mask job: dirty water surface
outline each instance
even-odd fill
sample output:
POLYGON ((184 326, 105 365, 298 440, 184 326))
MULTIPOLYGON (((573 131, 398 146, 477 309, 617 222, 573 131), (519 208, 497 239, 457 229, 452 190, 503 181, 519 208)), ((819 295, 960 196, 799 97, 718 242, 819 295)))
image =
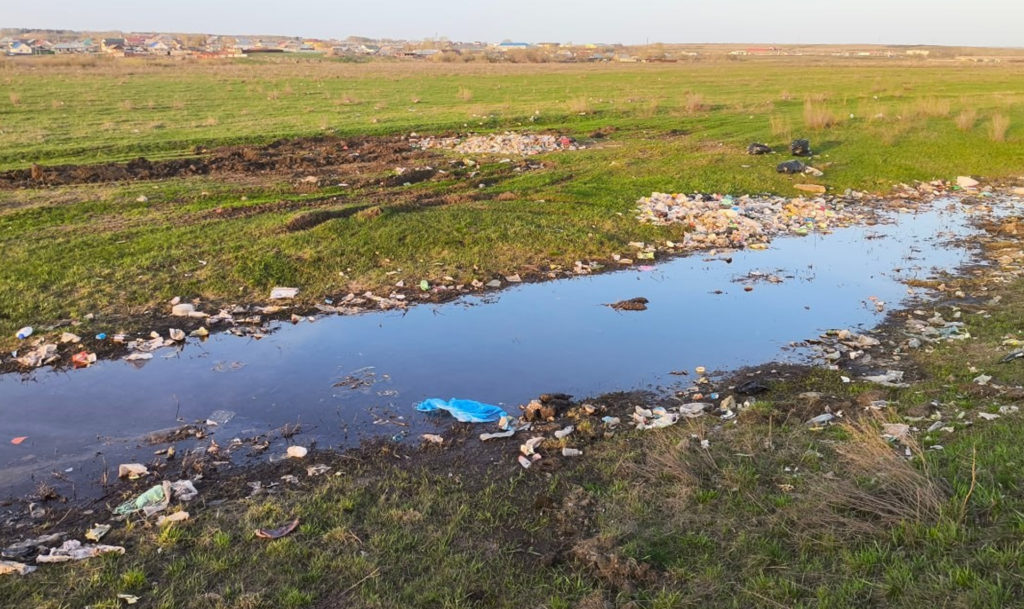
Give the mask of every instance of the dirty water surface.
MULTIPOLYGON (((613 273, 518 286, 496 294, 439 305, 423 305, 404 311, 320 318, 280 326, 260 341, 225 334, 159 351, 151 362, 102 361, 84 370, 48 370, 0 376, 0 427, 7 435, 0 444, 0 497, 22 494, 43 480, 70 496, 88 496, 106 471, 116 472, 118 462, 153 462, 155 451, 168 446, 143 440, 151 431, 212 419, 206 439, 179 441, 178 451, 215 440, 223 448, 234 438, 269 437, 270 447, 247 458, 265 460, 281 456, 287 444, 344 448, 378 436, 418 443, 420 433, 434 431, 452 419, 415 412, 414 405, 427 397, 466 398, 502 405, 510 412, 543 392, 564 392, 580 397, 622 390, 670 388, 688 381, 670 372, 704 366, 709 370, 724 370, 775 360, 797 360, 807 355, 791 345, 831 328, 872 327, 883 319, 878 300, 892 307, 908 296, 907 279, 924 279, 966 263, 970 253, 950 243, 973 233, 962 205, 937 202, 929 210, 888 215, 882 224, 838 229, 834 234, 776 239, 769 250, 696 255, 613 273), (642 296, 647 310, 619 310, 607 305, 642 296), (299 434, 280 433, 299 424, 299 434)), ((244 465, 245 456, 237 455, 233 464, 244 465)))

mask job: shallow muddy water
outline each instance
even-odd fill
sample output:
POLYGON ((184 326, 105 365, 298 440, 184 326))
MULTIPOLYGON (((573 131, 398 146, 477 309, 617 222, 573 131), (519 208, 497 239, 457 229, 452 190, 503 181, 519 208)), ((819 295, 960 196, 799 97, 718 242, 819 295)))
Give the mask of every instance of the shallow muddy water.
MULTIPOLYGON (((451 419, 423 415, 412 408, 425 397, 459 397, 506 405, 510 412, 543 392, 566 392, 581 398, 606 392, 690 384, 668 372, 698 366, 721 370, 803 355, 787 346, 831 328, 871 327, 883 318, 869 298, 876 297, 892 308, 908 295, 901 280, 930 277, 936 269, 953 269, 966 260, 967 252, 946 242, 971 233, 966 216, 936 203, 931 211, 891 216, 895 223, 836 230, 834 234, 776 239, 769 250, 731 252, 732 263, 700 254, 656 264, 652 270, 633 270, 514 287, 497 294, 440 305, 422 305, 403 312, 375 313, 282 325, 259 342, 223 333, 201 343, 193 339, 180 350, 163 349, 141 368, 124 361, 105 361, 85 370, 47 371, 0 377, 0 427, 6 436, 0 443, 0 496, 23 492, 38 479, 52 481, 51 472, 65 472, 83 488, 103 469, 127 460, 150 461, 157 446, 141 446, 139 438, 147 432, 209 417, 217 409, 237 413, 213 435, 223 447, 235 436, 252 436, 288 424, 301 423, 303 430, 293 441, 306 446, 350 446, 371 435, 412 438, 451 419), (646 312, 616 311, 604 304, 639 296, 650 299, 646 312), (776 275, 782 283, 743 280, 752 271, 776 275), (20 446, 8 443, 14 436, 29 436, 20 446)), ((281 453, 281 444, 273 446, 259 458, 281 453)))

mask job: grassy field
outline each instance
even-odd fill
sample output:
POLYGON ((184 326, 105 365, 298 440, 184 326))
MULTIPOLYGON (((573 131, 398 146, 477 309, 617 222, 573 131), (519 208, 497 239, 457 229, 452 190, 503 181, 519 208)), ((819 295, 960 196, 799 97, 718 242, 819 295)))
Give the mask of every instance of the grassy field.
MULTIPOLYGON (((628 241, 676 239, 679 229, 639 226, 630 213, 636 199, 654 190, 793 193, 792 179, 774 173, 775 161, 745 156, 745 146, 756 139, 780 148, 792 137, 810 137, 828 188, 885 191, 896 182, 971 174, 995 178, 1020 175, 1024 67, 752 61, 701 64, 577 66, 348 64, 325 61, 194 64, 56 60, 0 63, 8 99, 0 99, 0 168, 184 156, 199 146, 267 143, 282 137, 519 129, 565 132, 589 143, 587 150, 543 155, 541 168, 516 174, 494 158, 431 182, 380 188, 394 168, 378 165, 353 189, 328 183, 311 190, 288 171, 0 191, 0 333, 9 337, 18 326, 99 313, 94 329, 108 331, 175 295, 217 302, 261 300, 275 283, 300 286, 306 303, 353 290, 381 290, 397 281, 461 282, 627 252, 628 241), (332 218, 305 231, 286 228, 325 196, 334 211, 379 204, 381 214, 332 218), (407 202, 456 194, 449 204, 417 208, 407 202), (590 141, 589 134, 609 126, 607 137, 590 141)), ((17 607, 120 607, 119 593, 138 595, 144 607, 657 607, 1009 607, 1024 598, 1024 494, 1018 473, 1024 458, 1017 414, 986 422, 975 415, 1020 401, 1019 392, 978 387, 971 379, 983 372, 1010 389, 1024 382, 1021 364, 994 365, 1006 335, 1018 336, 1024 285, 981 286, 949 281, 971 295, 1004 298, 985 313, 964 306, 971 341, 946 344, 914 356, 925 380, 903 390, 842 383, 838 373, 817 371, 779 383, 733 424, 713 425, 710 416, 663 430, 595 436, 582 458, 521 472, 513 449, 416 451, 407 459, 388 448, 359 455, 318 455, 341 475, 311 479, 295 464, 302 486, 250 498, 243 479, 207 486, 189 521, 161 529, 136 521, 103 540, 128 547, 126 555, 46 568, 26 578, 0 577, 0 599, 17 607), (953 430, 917 435, 921 450, 908 460, 879 438, 876 418, 861 414, 866 399, 890 400, 884 421, 937 413, 953 430), (823 409, 800 394, 812 390, 846 413, 849 424, 814 431, 802 422, 823 409), (285 540, 255 539, 253 529, 280 524, 297 515, 302 526, 285 540)))
MULTIPOLYGON (((259 175, 222 175, 0 191, 0 240, 6 259, 0 274, 0 335, 7 337, 18 327, 93 313, 110 320, 131 317, 174 295, 219 303, 262 300, 272 284, 297 285, 306 304, 357 290, 384 290, 395 281, 465 284, 532 268, 570 267, 576 259, 607 259, 632 240, 670 239, 676 232, 638 226, 630 213, 636 199, 653 191, 770 192, 794 195, 793 178, 774 173, 774 164, 787 156, 749 157, 743 153, 749 141, 767 142, 782 151, 792 137, 809 137, 825 176, 817 180, 836 193, 851 188, 884 192, 895 182, 970 174, 998 177, 1020 174, 1020 139, 1024 121, 1023 67, 805 62, 775 60, 659 65, 454 65, 391 63, 352 64, 323 60, 217 63, 46 59, 0 62, 7 99, 0 99, 0 170, 58 164, 172 158, 222 144, 264 144, 284 137, 325 135, 353 136, 507 130, 553 131, 576 136, 591 145, 583 151, 542 155, 543 169, 461 186, 476 189, 470 201, 393 214, 378 188, 300 187, 288 171, 259 175), (302 211, 265 204, 337 196, 339 206, 381 203, 384 213, 374 220, 335 219, 303 232, 282 230, 302 211), (253 209, 232 219, 211 218, 207 211, 228 207, 253 209), (592 142, 587 136, 604 127, 608 137, 592 142)), ((457 188, 455 181, 407 186, 402 196, 414 198, 457 188)), ((484 172, 501 170, 497 159, 478 158, 484 172)), ((381 166, 379 178, 392 174, 394 168, 381 166)))

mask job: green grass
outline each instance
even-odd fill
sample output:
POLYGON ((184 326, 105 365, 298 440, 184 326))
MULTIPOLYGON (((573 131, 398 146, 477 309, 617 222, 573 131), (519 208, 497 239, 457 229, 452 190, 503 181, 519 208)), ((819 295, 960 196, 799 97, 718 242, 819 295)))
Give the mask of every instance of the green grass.
MULTIPOLYGON (((140 62, 98 60, 82 67, 43 57, 43 61, 0 62, 0 77, 16 96, 0 100, 0 168, 183 156, 200 146, 267 142, 288 136, 426 133, 475 130, 553 130, 585 138, 594 129, 613 126, 617 131, 585 151, 544 155, 545 168, 514 177, 497 173, 472 204, 449 205, 411 213, 386 213, 376 220, 336 219, 299 234, 281 230, 298 212, 270 212, 229 220, 210 219, 209 210, 340 193, 356 204, 377 204, 380 193, 327 188, 303 195, 286 180, 188 178, 124 185, 85 186, 0 192, 0 243, 6 256, 0 279, 0 335, 7 336, 20 326, 94 313, 114 323, 176 295, 224 303, 263 299, 270 285, 285 283, 301 286, 303 303, 355 290, 384 289, 399 278, 415 283, 452 276, 459 284, 515 272, 527 265, 571 267, 576 259, 607 259, 631 241, 678 238, 678 228, 641 227, 631 218, 634 200, 653 191, 771 192, 795 195, 792 178, 775 174, 774 164, 786 155, 765 159, 742 154, 749 141, 764 141, 783 151, 788 137, 809 136, 827 175, 820 180, 836 193, 848 188, 884 191, 897 182, 972 174, 996 177, 1019 174, 1019 130, 1024 123, 1024 94, 1017 87, 1023 67, 920 66, 851 63, 830 65, 779 61, 631 66, 352 64, 330 61, 140 62), (804 125, 805 103, 829 111, 838 122, 825 130, 804 125), (1011 121, 1004 141, 991 141, 986 126, 996 112, 1011 121), (978 123, 962 131, 955 120, 962 109, 977 112, 978 123), (506 190, 517 196, 512 202, 495 199, 506 190), (384 275, 401 268, 402 277, 384 275)), ((408 186, 411 193, 442 192, 454 182, 408 186)))

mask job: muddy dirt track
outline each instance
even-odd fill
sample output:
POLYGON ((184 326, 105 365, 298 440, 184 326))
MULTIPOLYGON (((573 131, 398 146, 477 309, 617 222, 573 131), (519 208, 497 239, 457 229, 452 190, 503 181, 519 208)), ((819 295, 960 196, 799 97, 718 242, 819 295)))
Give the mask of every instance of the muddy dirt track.
POLYGON ((140 181, 204 175, 231 174, 316 174, 333 167, 356 165, 394 166, 422 161, 437 155, 413 148, 402 138, 344 138, 326 136, 319 137, 279 140, 264 146, 228 146, 209 150, 197 148, 194 157, 156 161, 151 161, 142 157, 123 163, 45 166, 34 165, 30 168, 0 172, 0 188, 8 189, 126 181, 140 181))

